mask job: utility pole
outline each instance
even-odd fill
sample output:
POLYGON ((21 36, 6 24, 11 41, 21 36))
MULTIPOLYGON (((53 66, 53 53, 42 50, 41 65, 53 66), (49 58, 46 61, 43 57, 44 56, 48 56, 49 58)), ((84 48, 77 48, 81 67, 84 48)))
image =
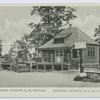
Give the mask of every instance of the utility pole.
POLYGON ((79 50, 79 54, 80 62, 80 73, 83 73, 84 71, 84 69, 82 65, 83 65, 83 51, 86 47, 86 41, 77 41, 79 42, 75 42, 75 49, 79 50))
POLYGON ((83 49, 81 49, 79 50, 80 60, 80 73, 83 73, 84 70, 82 65, 83 63, 83 52, 82 54, 83 49))
POLYGON ((0 40, 0 69, 2 69, 2 52, 1 54, 2 50, 2 40, 0 40))

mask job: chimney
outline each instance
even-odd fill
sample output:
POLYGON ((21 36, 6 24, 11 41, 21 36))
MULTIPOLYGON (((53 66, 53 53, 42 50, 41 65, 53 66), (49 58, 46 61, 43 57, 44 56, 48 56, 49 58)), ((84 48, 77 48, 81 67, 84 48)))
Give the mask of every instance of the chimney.
POLYGON ((69 29, 71 29, 72 28, 72 24, 69 24, 69 29))

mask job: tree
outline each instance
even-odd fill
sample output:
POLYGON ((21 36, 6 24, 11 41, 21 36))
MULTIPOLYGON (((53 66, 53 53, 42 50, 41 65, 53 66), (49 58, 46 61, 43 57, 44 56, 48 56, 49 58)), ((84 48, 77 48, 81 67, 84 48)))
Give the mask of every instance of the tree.
POLYGON ((29 50, 31 46, 31 43, 30 43, 28 35, 24 34, 24 36, 20 39, 22 40, 18 40, 16 41, 20 46, 20 50, 18 51, 18 55, 22 57, 27 60, 28 58, 27 59, 28 55, 30 59, 31 58, 31 54, 30 54, 29 50))
POLYGON ((23 58, 23 60, 27 60, 29 56, 30 60, 31 59, 31 55, 29 51, 31 44, 30 46, 30 42, 28 36, 29 35, 24 34, 21 38, 20 40, 16 40, 14 43, 14 45, 13 43, 10 50, 10 54, 11 56, 14 52, 14 55, 16 55, 16 57, 21 58, 23 58))
POLYGON ((94 37, 96 37, 98 40, 100 37, 100 25, 97 26, 99 27, 95 28, 94 32, 95 30, 94 37))
POLYGON ((58 35, 60 31, 61 32, 63 28, 62 27, 70 23, 69 22, 69 21, 77 17, 76 16, 74 13, 75 11, 76 13, 76 9, 71 7, 59 6, 33 6, 31 13, 32 16, 36 14, 39 16, 40 16, 41 20, 40 23, 36 24, 33 23, 35 22, 30 23, 29 26, 34 30, 30 33, 29 38, 30 38, 32 43, 34 43, 34 44, 36 48, 36 49, 40 46, 44 44, 54 37, 57 33, 58 35))
POLYGON ((2 54, 2 40, 0 40, 0 57, 2 54))

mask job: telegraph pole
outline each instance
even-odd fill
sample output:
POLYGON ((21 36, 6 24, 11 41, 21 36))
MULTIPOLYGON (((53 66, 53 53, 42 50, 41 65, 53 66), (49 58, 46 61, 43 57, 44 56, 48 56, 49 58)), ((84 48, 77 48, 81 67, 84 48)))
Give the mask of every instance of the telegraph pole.
POLYGON ((80 73, 83 73, 84 72, 83 63, 83 51, 86 47, 86 41, 77 41, 79 42, 75 42, 75 49, 79 50, 79 54, 80 62, 80 73))
POLYGON ((1 54, 2 50, 2 40, 0 40, 0 69, 2 69, 2 52, 1 54))
POLYGON ((82 65, 83 63, 83 56, 82 51, 84 50, 80 49, 79 51, 80 59, 80 73, 83 73, 84 70, 82 65))

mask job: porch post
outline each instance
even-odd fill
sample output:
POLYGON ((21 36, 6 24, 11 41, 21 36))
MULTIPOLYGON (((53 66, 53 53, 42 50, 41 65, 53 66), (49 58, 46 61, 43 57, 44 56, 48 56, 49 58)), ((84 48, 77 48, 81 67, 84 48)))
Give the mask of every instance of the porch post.
POLYGON ((44 63, 44 70, 46 70, 46 67, 44 63))
MULTIPOLYGON (((54 62, 56 62, 56 50, 54 50, 54 62)), ((50 65, 52 66, 52 70, 54 70, 54 65, 50 65)))
POLYGON ((30 72, 34 71, 32 69, 32 61, 30 61, 30 72))
POLYGON ((71 68, 72 60, 72 48, 69 53, 69 63, 68 70, 70 66, 71 68))
POLYGON ((37 65, 37 71, 39 68, 38 63, 37 65))
POLYGON ((0 56, 0 70, 2 70, 2 58, 0 56))
POLYGON ((80 58, 80 50, 77 49, 77 53, 78 63, 78 68, 79 70, 79 66, 80 58))
POLYGON ((52 65, 52 70, 54 70, 54 65, 52 65))
POLYGON ((64 56, 65 58, 64 54, 65 56, 64 52, 65 53, 64 51, 66 50, 61 51, 63 52, 63 60, 62 64, 61 65, 61 69, 64 70, 63 62, 64 62, 64 56))
POLYGON ((12 63, 10 61, 10 69, 12 72, 12 63))
POLYGON ((65 70, 63 68, 63 64, 61 64, 61 70, 65 70))

